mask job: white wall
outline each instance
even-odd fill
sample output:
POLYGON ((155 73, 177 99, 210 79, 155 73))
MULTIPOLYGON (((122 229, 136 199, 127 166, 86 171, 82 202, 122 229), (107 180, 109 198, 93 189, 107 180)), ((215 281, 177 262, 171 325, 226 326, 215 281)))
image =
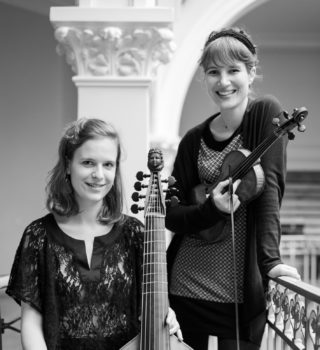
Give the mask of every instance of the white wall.
POLYGON ((0 4, 0 77, 0 150, 1 160, 0 183, 0 220, 1 224, 0 233, 0 274, 7 274, 10 270, 16 248, 24 228, 30 221, 46 213, 44 201, 44 189, 47 173, 53 166, 56 159, 57 146, 62 129, 66 122, 76 118, 76 102, 75 89, 71 81, 71 74, 63 59, 58 56, 55 51, 56 42, 53 37, 53 30, 47 17, 35 14, 8 6, 0 4))

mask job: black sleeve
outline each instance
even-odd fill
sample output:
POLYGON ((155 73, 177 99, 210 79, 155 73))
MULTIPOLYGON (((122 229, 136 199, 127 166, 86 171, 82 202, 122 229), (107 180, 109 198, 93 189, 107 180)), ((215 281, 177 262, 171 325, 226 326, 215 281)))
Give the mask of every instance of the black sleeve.
POLYGON ((179 191, 179 204, 173 207, 168 207, 166 218, 166 227, 170 230, 176 233, 181 234, 189 233, 190 234, 199 232, 212 226, 220 220, 225 219, 225 215, 218 210, 214 205, 212 200, 208 197, 203 203, 197 204, 190 203, 189 196, 191 191, 195 186, 199 185, 200 179, 199 181, 197 162, 198 152, 200 139, 195 136, 193 132, 189 132, 181 141, 178 148, 177 155, 175 160, 172 174, 177 181, 175 185, 179 191))
MULTIPOLYGON (((257 237, 257 256, 260 269, 263 276, 266 276, 268 271, 281 262, 279 246, 281 237, 280 210, 281 203, 285 188, 286 168, 286 148, 288 139, 286 135, 276 141, 261 158, 261 163, 265 176, 265 187, 263 193, 253 202, 254 208, 257 237)), ((281 126, 285 120, 282 108, 279 102, 273 97, 269 96, 264 101, 257 105, 257 112, 261 120, 260 129, 258 132, 262 141, 274 132, 275 127, 271 121, 275 116, 279 117, 281 126)))
POLYGON ((29 225, 25 230, 16 252, 15 258, 12 267, 10 277, 6 293, 13 298, 20 306, 22 301, 23 302, 27 303, 37 310, 42 314, 42 301, 40 289, 40 270, 39 262, 40 250, 43 249, 43 237, 42 233, 43 231, 37 222, 36 222, 29 225))

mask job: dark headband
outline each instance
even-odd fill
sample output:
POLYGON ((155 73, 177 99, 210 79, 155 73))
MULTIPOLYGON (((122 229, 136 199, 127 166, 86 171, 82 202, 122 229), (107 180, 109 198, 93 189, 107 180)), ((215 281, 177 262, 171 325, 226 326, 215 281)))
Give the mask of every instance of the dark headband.
POLYGON ((238 32, 232 29, 227 29, 229 30, 223 30, 220 32, 215 33, 211 33, 208 38, 205 46, 217 39, 221 37, 232 37, 238 40, 244 44, 254 56, 256 53, 256 49, 254 45, 246 35, 241 31, 238 32))

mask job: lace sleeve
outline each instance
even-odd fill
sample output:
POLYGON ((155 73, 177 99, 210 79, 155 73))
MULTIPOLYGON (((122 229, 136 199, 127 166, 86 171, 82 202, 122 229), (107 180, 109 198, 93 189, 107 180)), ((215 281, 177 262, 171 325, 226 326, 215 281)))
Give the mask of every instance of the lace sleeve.
POLYGON ((12 267, 10 277, 6 293, 10 296, 20 305, 24 302, 29 304, 40 312, 42 311, 40 285, 40 268, 39 264, 40 260, 40 253, 43 248, 43 235, 44 231, 40 222, 36 221, 28 226, 25 230, 16 252, 15 258, 12 267))
POLYGON ((137 285, 136 284, 137 291, 137 302, 139 316, 141 313, 141 309, 142 287, 142 277, 143 255, 143 251, 144 229, 144 225, 137 219, 133 221, 134 223, 132 229, 133 240, 135 248, 136 259, 136 263, 137 285))

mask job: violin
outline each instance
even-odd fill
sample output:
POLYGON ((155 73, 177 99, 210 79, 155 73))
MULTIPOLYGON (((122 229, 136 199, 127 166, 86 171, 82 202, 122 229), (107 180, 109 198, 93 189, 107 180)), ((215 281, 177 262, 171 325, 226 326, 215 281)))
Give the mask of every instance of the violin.
MULTIPOLYGON (((131 211, 136 214, 144 208, 145 226, 144 238, 143 261, 142 296, 141 329, 139 334, 119 350, 191 350, 193 349, 183 342, 179 341, 175 335, 170 336, 168 327, 165 322, 169 307, 167 274, 166 253, 165 217, 167 200, 165 200, 162 187, 162 182, 166 182, 171 187, 175 181, 172 176, 167 180, 161 180, 160 172, 163 167, 163 159, 161 150, 157 149, 150 149, 148 159, 148 167, 150 171, 150 176, 139 171, 136 178, 141 181, 145 178, 149 177, 149 185, 144 185, 137 181, 134 186, 138 192, 143 188, 147 188, 147 192, 145 196, 135 191, 132 196, 133 201, 138 202, 141 198, 145 198, 145 207, 140 207, 136 204, 132 204, 131 211)), ((171 206, 178 203, 177 197, 173 196, 169 201, 171 206)))
MULTIPOLYGON (((308 110, 304 107, 299 108, 295 108, 290 118, 286 112, 283 112, 287 120, 281 126, 278 118, 273 118, 273 124, 278 127, 251 152, 246 149, 240 148, 227 154, 223 162, 218 180, 212 184, 200 184, 191 190, 190 196, 191 204, 202 204, 218 183, 227 179, 231 179, 233 184, 236 180, 241 179, 239 186, 235 192, 238 196, 241 203, 248 203, 259 196, 263 191, 265 183, 265 177, 263 169, 260 163, 261 156, 278 140, 286 134, 291 141, 295 136, 291 130, 298 126, 298 131, 304 132, 306 128, 302 123, 308 115, 308 110)), ((229 234, 225 220, 221 220, 211 228, 198 232, 201 237, 213 243, 224 240, 229 234)), ((226 188, 224 192, 229 189, 226 188)))

